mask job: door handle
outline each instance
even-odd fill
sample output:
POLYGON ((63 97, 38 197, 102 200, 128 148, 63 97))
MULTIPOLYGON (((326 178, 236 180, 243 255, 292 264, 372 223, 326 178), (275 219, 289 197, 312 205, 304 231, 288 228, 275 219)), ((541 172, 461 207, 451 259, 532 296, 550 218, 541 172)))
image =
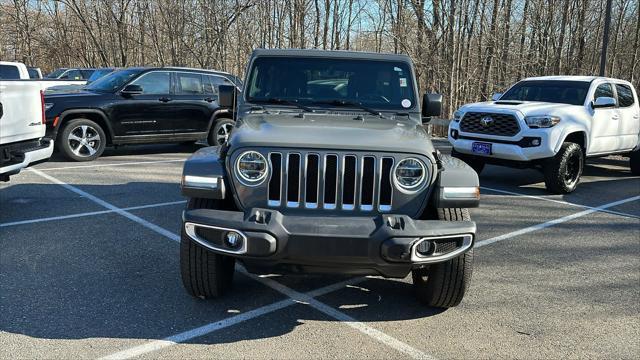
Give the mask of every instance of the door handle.
POLYGON ((612 115, 612 120, 619 120, 620 117, 618 115, 614 115, 613 117, 612 115))
POLYGON ((159 101, 167 103, 166 102, 172 101, 171 100, 171 99, 167 97, 162 97, 158 99, 159 101))
POLYGON ((203 101, 212 102, 215 100, 211 97, 208 97, 203 99, 205 100, 203 101))

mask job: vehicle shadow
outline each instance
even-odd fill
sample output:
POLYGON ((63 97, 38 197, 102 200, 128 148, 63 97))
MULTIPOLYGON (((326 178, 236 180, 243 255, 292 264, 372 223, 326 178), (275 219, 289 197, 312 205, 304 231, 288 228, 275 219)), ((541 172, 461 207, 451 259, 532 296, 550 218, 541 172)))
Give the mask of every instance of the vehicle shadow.
MULTIPOLYGON (((164 154, 191 154, 199 149, 208 145, 199 141, 198 143, 181 143, 177 144, 173 143, 163 144, 134 145, 110 146, 106 147, 100 158, 115 158, 123 156, 149 155, 164 154)), ((52 155, 51 160, 56 161, 74 163, 66 158, 61 152, 56 149, 52 155)))
MULTIPOLYGON (((270 288, 241 274, 236 274, 233 291, 224 297, 212 300, 202 300, 188 296, 180 281, 179 244, 116 213, 106 214, 0 227, 0 331, 43 339, 81 339, 94 338, 159 339, 250 311, 287 298, 270 288)), ((319 298, 363 321, 398 321, 439 315, 441 310, 425 307, 413 298, 411 283, 375 278, 366 280, 366 285, 356 285, 319 298), (386 311, 364 311, 382 306, 386 311)), ((10 220, 34 218, 30 209, 43 208, 42 216, 60 216, 104 209, 79 196, 55 184, 14 184, 2 189, 3 201, 1 224, 10 220), (38 201, 14 201, 25 194, 34 194, 38 201)), ((335 320, 309 308, 298 311, 283 310, 257 317, 249 322, 235 325, 243 330, 227 332, 215 338, 215 342, 233 342, 250 339, 277 337, 292 331, 304 320, 335 320)), ((111 185, 70 184, 109 201, 110 195, 129 196, 143 188, 146 193, 163 192, 166 196, 175 185, 176 196, 179 191, 176 184, 152 182, 111 185)), ((177 234, 180 230, 180 216, 184 205, 180 205, 130 211, 136 216, 177 234)), ((322 287, 346 279, 338 276, 298 276, 275 279, 302 292, 322 287)), ((206 343, 211 339, 199 338, 191 341, 206 343)))

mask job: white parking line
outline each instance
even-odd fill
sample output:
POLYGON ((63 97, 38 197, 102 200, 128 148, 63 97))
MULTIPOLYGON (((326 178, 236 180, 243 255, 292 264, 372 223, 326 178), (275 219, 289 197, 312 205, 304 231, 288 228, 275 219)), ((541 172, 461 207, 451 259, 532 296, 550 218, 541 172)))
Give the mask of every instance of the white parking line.
MULTIPOLYGON (((412 358, 431 358, 430 356, 415 348, 377 330, 365 324, 359 323, 354 319, 343 313, 325 304, 278 283, 278 290, 292 299, 296 301, 291 295, 299 295, 308 301, 308 305, 352 327, 393 348, 401 351, 412 358)), ((180 242, 180 237, 176 234, 134 215, 82 190, 64 182, 39 170, 33 169, 34 172, 44 178, 88 199, 133 221, 176 242, 180 242)), ((254 279, 262 283, 275 289, 274 281, 270 279, 254 276, 250 276, 254 279)), ((163 348, 171 344, 162 342, 163 348)))
POLYGON ((640 196, 635 196, 586 210, 560 218, 549 221, 522 229, 509 233, 478 242, 475 244, 475 248, 477 248, 498 242, 510 239, 514 237, 560 224, 572 220, 597 212, 629 202, 640 200, 640 196))
MULTIPOLYGON (((546 201, 565 205, 582 208, 589 209, 597 209, 596 207, 568 202, 566 201, 532 195, 519 193, 510 191, 480 186, 481 189, 499 193, 534 199, 546 201)), ((635 215, 627 213, 604 209, 598 209, 598 211, 620 216, 636 218, 640 218, 640 216, 635 215)))
MULTIPOLYGON (((97 211, 74 214, 42 218, 33 219, 10 222, 4 223, 0 223, 0 228, 5 227, 37 223, 44 222, 61 220, 68 219, 91 216, 112 213, 116 210, 103 210, 101 211, 97 211)), ((167 202, 144 205, 122 208, 122 210, 128 211, 132 210, 136 210, 160 207, 182 204, 186 203, 186 200, 179 201, 167 202)))
MULTIPOLYGON (((296 299, 290 298, 283 300, 234 316, 215 322, 210 323, 160 340, 156 340, 103 357, 102 359, 128 359, 155 351, 200 337, 228 327, 262 316, 293 305, 297 303, 296 299)), ((349 285, 354 285, 367 279, 365 278, 353 278, 348 280, 334 284, 308 292, 304 295, 313 298, 327 294, 343 288, 349 285)))
POLYGON ((88 165, 70 166, 65 167, 43 168, 38 169, 32 168, 28 170, 34 171, 38 170, 39 171, 62 170, 75 169, 81 169, 103 167, 126 166, 130 165, 151 164, 165 163, 178 162, 183 162, 187 159, 172 159, 170 160, 144 161, 128 162, 117 163, 101 164, 88 165))

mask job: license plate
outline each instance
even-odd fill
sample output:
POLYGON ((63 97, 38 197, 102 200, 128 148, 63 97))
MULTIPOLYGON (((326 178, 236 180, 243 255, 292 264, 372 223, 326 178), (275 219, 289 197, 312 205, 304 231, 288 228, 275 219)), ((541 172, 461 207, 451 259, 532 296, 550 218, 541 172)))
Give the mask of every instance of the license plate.
POLYGON ((491 143, 476 142, 472 142, 472 152, 475 153, 485 155, 491 155, 492 145, 491 143))

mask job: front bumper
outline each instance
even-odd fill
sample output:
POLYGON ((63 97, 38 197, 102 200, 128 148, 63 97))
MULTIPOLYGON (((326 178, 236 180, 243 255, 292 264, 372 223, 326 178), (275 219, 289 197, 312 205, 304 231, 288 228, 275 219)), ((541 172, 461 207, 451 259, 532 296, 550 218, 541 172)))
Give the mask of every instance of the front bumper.
POLYGON ((562 132, 559 127, 555 127, 544 129, 530 129, 521 124, 521 131, 513 137, 505 137, 464 132, 460 131, 460 123, 451 121, 448 131, 448 139, 454 149, 459 153, 481 157, 491 158, 522 162, 526 162, 553 157, 556 153, 558 148, 558 144, 562 139, 562 132), (474 142, 492 143, 491 155, 483 155, 477 154, 472 151, 472 147, 474 142), (540 145, 536 146, 523 146, 522 141, 535 138, 540 140, 540 145), (455 139, 452 135, 452 131, 456 131, 458 135, 455 139))
POLYGON ((329 217, 286 215, 271 209, 253 209, 247 212, 199 209, 184 211, 183 216, 183 230, 190 238, 213 251, 240 259, 251 272, 275 272, 334 273, 368 275, 382 275, 388 277, 404 277, 414 268, 449 260, 464 253, 473 247, 476 229, 475 222, 456 222, 429 220, 415 220, 405 215, 388 214, 369 217, 329 217), (242 236, 241 245, 232 248, 225 243, 226 235, 232 231, 242 236))

